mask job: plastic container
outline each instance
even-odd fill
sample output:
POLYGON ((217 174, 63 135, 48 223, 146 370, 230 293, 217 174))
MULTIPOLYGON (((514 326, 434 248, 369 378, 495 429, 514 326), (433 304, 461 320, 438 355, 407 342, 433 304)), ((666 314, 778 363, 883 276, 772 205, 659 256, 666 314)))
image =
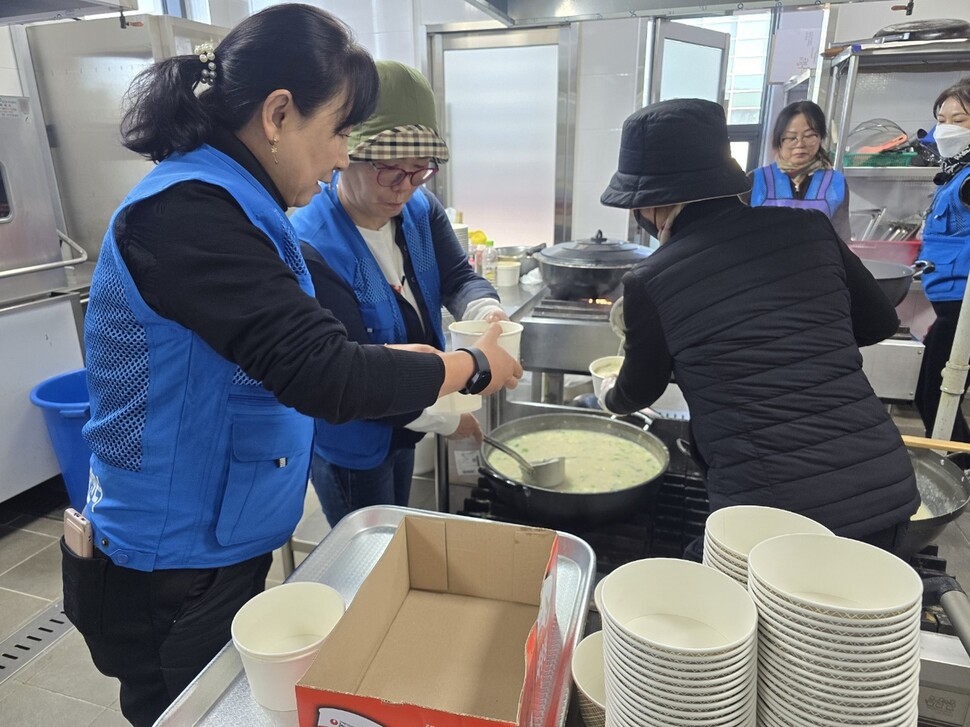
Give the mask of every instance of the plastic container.
POLYGON ((849 248, 860 258, 864 259, 896 263, 907 265, 912 265, 916 259, 921 245, 921 240, 886 241, 882 240, 859 240, 848 243, 849 248))
POLYGON ((903 167, 912 166, 917 156, 916 152, 885 151, 876 153, 845 153, 844 167, 903 167))
POLYGON ((492 240, 487 240, 484 244, 481 275, 493 285, 497 285, 497 270, 499 254, 492 240))
POLYGON ((87 494, 91 453, 80 432, 90 416, 90 403, 86 380, 86 369, 79 369, 50 378, 36 385, 30 392, 30 401, 42 410, 48 432, 65 484, 72 507, 79 511, 83 510, 87 494))

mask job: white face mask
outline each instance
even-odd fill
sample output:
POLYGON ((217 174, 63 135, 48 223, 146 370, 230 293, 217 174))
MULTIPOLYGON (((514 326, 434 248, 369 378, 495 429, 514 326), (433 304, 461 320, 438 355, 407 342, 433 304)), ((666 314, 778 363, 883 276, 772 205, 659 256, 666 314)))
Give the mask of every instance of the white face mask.
POLYGON ((942 158, 946 159, 951 158, 956 156, 970 145, 970 129, 956 124, 938 124, 933 133, 933 137, 942 158))

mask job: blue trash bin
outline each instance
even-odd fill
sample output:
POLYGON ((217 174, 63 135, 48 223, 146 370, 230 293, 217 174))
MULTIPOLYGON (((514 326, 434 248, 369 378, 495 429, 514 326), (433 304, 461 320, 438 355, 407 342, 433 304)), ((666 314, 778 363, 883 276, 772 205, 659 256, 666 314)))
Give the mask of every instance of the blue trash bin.
POLYGON ((49 435, 65 484, 72 507, 80 512, 85 505, 88 485, 91 452, 84 441, 81 432, 90 415, 90 401, 86 381, 86 368, 54 376, 36 385, 30 393, 30 401, 42 410, 49 435))

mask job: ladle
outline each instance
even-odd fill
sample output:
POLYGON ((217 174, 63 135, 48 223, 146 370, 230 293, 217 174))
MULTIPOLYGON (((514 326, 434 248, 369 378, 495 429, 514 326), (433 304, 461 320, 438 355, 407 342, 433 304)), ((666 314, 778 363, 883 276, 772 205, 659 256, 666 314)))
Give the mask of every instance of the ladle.
POLYGON ((537 486, 551 489, 559 486, 563 482, 565 475, 565 457, 560 457, 534 462, 530 462, 512 448, 486 435, 483 435, 484 442, 512 457, 519 465, 525 475, 537 486))

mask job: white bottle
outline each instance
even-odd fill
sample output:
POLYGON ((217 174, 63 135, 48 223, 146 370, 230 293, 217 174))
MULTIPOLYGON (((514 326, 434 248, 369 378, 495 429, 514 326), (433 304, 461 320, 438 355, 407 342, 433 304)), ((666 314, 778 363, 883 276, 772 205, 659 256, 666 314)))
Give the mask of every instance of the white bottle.
POLYGON ((495 247, 493 240, 485 240, 483 254, 481 275, 493 285, 497 285, 497 275, 498 251, 495 247))

